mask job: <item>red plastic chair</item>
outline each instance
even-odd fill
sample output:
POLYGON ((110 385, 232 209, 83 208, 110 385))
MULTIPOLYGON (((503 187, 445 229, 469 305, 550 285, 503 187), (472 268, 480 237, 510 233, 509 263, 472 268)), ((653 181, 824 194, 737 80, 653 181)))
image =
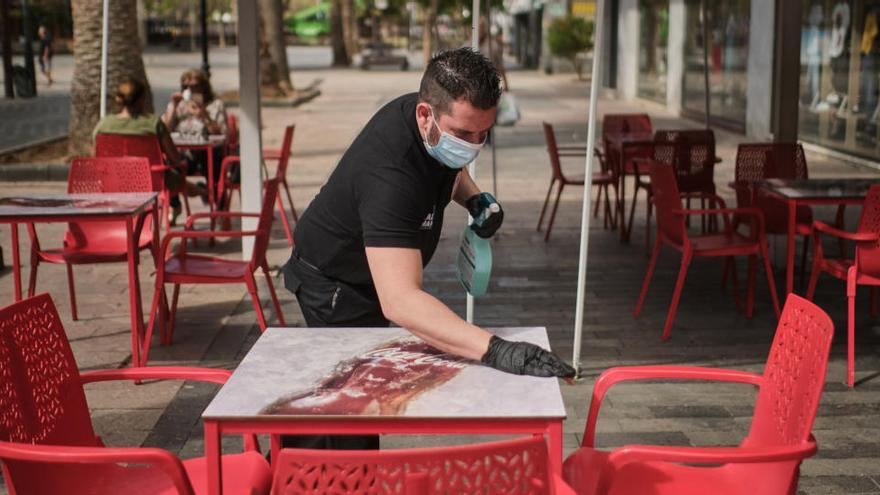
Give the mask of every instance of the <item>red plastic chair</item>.
MULTIPOLYGON (((743 143, 738 146, 736 158, 734 186, 738 207, 755 207, 761 210, 765 219, 765 230, 767 234, 787 235, 788 219, 787 208, 783 202, 775 197, 760 193, 755 183, 769 178, 808 179, 808 169, 804 149, 800 143, 743 143)), ((806 267, 806 259, 811 231, 812 212, 809 206, 799 206, 796 212, 796 233, 804 237, 801 266, 801 277, 802 283, 806 267)), ((734 224, 742 223, 741 219, 734 217, 734 224)), ((729 271, 726 267, 724 274, 725 281, 729 271)))
MULTIPOLYGON (((691 199, 696 198, 700 199, 700 208, 706 208, 706 199, 709 199, 709 208, 717 207, 712 199, 716 194, 714 179, 714 167, 717 161, 715 154, 715 139, 713 130, 659 130, 655 133, 651 161, 672 165, 675 171, 678 189, 686 201, 686 207, 690 209, 691 199)), ((650 183, 641 172, 650 169, 643 158, 635 158, 634 163, 635 185, 627 229, 631 231, 639 188, 646 191, 646 249, 650 250, 652 207, 652 191, 650 183)), ((703 234, 707 232, 707 223, 704 215, 701 220, 703 234)), ((709 229, 717 227, 710 216, 709 229)))
MULTIPOLYGON (((182 461, 168 451, 152 448, 106 448, 95 432, 90 418, 83 385, 100 381, 170 379, 224 383, 231 373, 225 370, 177 367, 132 368, 100 370, 80 374, 55 307, 47 293, 0 309, 0 453, 5 481, 12 494, 27 495, 74 494, 107 495, 206 494, 207 472, 205 458, 182 461)), ((241 454, 223 456, 224 493, 244 495, 266 493, 270 490, 271 471, 263 456, 254 450, 255 438, 247 437, 245 443, 249 450, 241 454)))
POLYGON ((683 209, 674 170, 670 165, 653 162, 650 169, 653 200, 657 210, 657 238, 634 313, 636 317, 640 314, 659 254, 664 243, 683 253, 681 266, 661 339, 668 340, 689 265, 694 256, 714 257, 749 256, 749 270, 746 315, 751 318, 754 304, 756 257, 760 256, 763 260, 772 299, 777 319, 779 315, 779 306, 768 255, 767 244, 763 227, 763 216, 759 210, 746 208, 729 209, 725 207, 723 199, 717 196, 707 198, 719 203, 722 208, 706 209, 683 209), (689 237, 684 219, 689 215, 723 215, 724 231, 720 233, 689 237), (737 232, 730 223, 729 215, 749 216, 753 219, 751 236, 747 237, 737 232))
POLYGON ((239 153, 239 130, 238 119, 235 115, 231 114, 227 114, 227 133, 225 145, 225 156, 238 155, 239 153))
MULTIPOLYGON (((277 149, 263 149, 263 156, 264 160, 273 160, 277 161, 277 166, 275 178, 280 179, 280 186, 284 189, 293 218, 294 222, 298 222, 298 214, 292 200, 292 197, 286 176, 291 154, 291 148, 295 129, 295 125, 288 125, 285 129, 281 147, 277 149)), ((277 200, 278 211, 286 234, 289 246, 293 246, 293 235, 291 227, 286 214, 281 195, 279 194, 277 200)))
POLYGON ((813 266, 806 297, 812 301, 819 275, 824 272, 838 279, 846 281, 846 291, 848 312, 847 335, 848 340, 847 349, 848 360, 847 375, 847 383, 849 387, 854 387, 855 335, 855 300, 857 285, 871 285, 871 316, 877 315, 876 288, 880 283, 880 185, 872 185, 865 200, 856 232, 846 232, 828 225, 820 221, 813 221, 814 251, 813 266), (855 241, 855 253, 853 258, 842 258, 836 259, 826 258, 822 246, 821 239, 824 234, 842 240, 855 241))
MULTIPOLYGON (((78 320, 73 270, 72 265, 127 262, 127 238, 125 226, 117 222, 94 221, 70 223, 64 236, 62 248, 42 249, 34 224, 28 224, 28 232, 31 242, 30 273, 28 297, 35 295, 39 263, 64 264, 66 268, 72 318, 78 320)), ((92 157, 78 157, 72 159, 68 177, 67 193, 97 193, 150 192, 154 189, 148 159, 138 157, 96 158, 92 157)), ((138 250, 153 249, 152 219, 147 212, 138 219, 135 230, 140 229, 138 250)), ((158 253, 151 252, 155 261, 158 253)))
MULTIPOLYGON (((537 230, 540 231, 554 185, 559 184, 554 204, 548 221, 547 230, 544 237, 545 242, 549 240, 562 191, 566 185, 584 186, 584 174, 567 175, 563 174, 560 157, 586 157, 586 150, 585 146, 557 146, 553 126, 544 121, 543 125, 552 172, 550 185, 539 218, 537 230)), ((598 191, 593 216, 597 218, 603 190, 605 193, 605 203, 604 224, 606 228, 614 224, 613 209, 611 205, 609 187, 613 187, 616 196, 617 185, 602 154, 596 150, 602 172, 593 173, 592 184, 598 186, 598 191)))
POLYGON ((547 447, 543 437, 527 437, 518 439, 464 446, 376 451, 339 451, 296 449, 281 449, 276 465, 271 495, 321 495, 331 493, 417 494, 421 495, 475 493, 488 495, 545 494, 575 494, 559 477, 549 475, 547 447))
POLYGON ((107 134, 102 133, 95 136, 95 154, 99 157, 119 157, 128 156, 145 157, 149 159, 153 176, 153 190, 160 193, 159 203, 162 209, 161 214, 166 232, 170 227, 169 213, 171 209, 170 202, 171 197, 175 195, 182 197, 186 214, 190 215, 190 208, 186 191, 186 166, 182 164, 175 165, 167 165, 162 152, 158 137, 154 135, 129 135, 107 134), (166 188, 164 179, 165 171, 176 170, 180 177, 180 182, 177 188, 173 190, 166 188))
POLYGON ((818 307, 795 295, 789 295, 772 344, 763 375, 736 370, 678 366, 652 366, 612 368, 603 373, 595 383, 581 447, 564 462, 564 479, 581 495, 623 495, 640 494, 663 495, 693 495, 716 494, 763 495, 796 494, 800 461, 815 454, 817 447, 811 431, 824 384, 833 328, 830 318, 818 307), (746 383, 759 387, 749 434, 737 447, 695 447, 628 445, 609 452, 595 449, 596 426, 600 408, 606 393, 615 384, 629 381, 664 380, 698 380, 746 383))
POLYGON ((164 238, 160 249, 165 261, 160 263, 157 270, 154 295, 150 315, 150 320, 143 344, 143 362, 146 366, 148 352, 156 320, 163 320, 168 311, 164 289, 164 284, 173 284, 173 290, 169 321, 160 336, 162 344, 167 345, 171 343, 180 288, 180 284, 217 284, 240 283, 245 284, 253 302, 261 330, 265 330, 267 326, 259 299, 254 272, 260 268, 264 273, 277 317, 281 325, 286 325, 272 281, 266 257, 273 216, 273 206, 277 195, 278 179, 267 180, 260 213, 220 212, 195 214, 188 217, 183 231, 169 232, 164 238), (255 237, 251 259, 247 261, 225 259, 212 256, 187 253, 186 244, 189 239, 236 237, 241 238, 248 236, 255 237), (257 228, 253 231, 193 231, 193 225, 198 220, 228 219, 232 218, 259 218, 257 228), (176 253, 171 254, 171 242, 175 239, 180 239, 176 253), (157 313, 161 299, 163 305, 161 313, 157 313))

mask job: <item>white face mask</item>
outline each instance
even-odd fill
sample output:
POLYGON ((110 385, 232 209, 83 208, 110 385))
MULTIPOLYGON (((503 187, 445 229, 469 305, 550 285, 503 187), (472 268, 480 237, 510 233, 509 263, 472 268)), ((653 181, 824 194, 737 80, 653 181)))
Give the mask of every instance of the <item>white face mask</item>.
POLYGON ((454 136, 442 130, 434 117, 433 110, 431 117, 433 124, 437 127, 441 134, 437 144, 432 146, 428 143, 427 139, 423 140, 425 146, 428 154, 449 168, 458 170, 464 167, 476 159, 485 142, 478 144, 474 144, 454 136))

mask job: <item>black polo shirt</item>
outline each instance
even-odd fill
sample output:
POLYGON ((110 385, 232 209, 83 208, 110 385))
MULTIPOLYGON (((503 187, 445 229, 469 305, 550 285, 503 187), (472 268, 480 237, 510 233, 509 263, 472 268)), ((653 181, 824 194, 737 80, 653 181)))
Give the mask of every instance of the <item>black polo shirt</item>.
POLYGON ((380 109, 366 125, 345 153, 326 183, 303 214, 294 233, 296 253, 306 262, 315 266, 326 276, 354 285, 373 285, 365 253, 365 247, 395 247, 420 249, 423 266, 429 262, 438 244, 442 226, 444 209, 450 201, 452 189, 458 172, 443 165, 428 155, 416 122, 417 93, 411 93, 397 98, 380 109))

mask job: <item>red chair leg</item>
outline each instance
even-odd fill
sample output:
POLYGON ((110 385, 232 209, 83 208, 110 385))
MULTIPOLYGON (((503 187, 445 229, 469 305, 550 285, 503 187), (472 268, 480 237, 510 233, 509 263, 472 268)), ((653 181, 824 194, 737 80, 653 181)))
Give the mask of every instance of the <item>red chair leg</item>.
POLYGON ((545 234, 544 241, 548 243, 552 229, 559 203, 562 191, 563 191, 565 183, 560 181, 559 186, 554 204, 548 222, 547 230, 545 234))
POLYGON ((299 218, 295 207, 293 202, 292 197, 286 178, 282 177, 281 180, 282 186, 284 187, 288 202, 292 215, 294 222, 298 222, 299 218))
POLYGON ((761 256, 763 260, 764 268, 766 275, 773 305, 777 321, 781 318, 781 311, 772 268, 770 262, 766 239, 761 238, 761 256))
POLYGON ((801 263, 799 277, 799 285, 802 290, 806 279, 806 274, 807 252, 809 248, 810 236, 803 236, 803 244, 801 258, 801 263))
POLYGON ((146 366, 153 333, 157 320, 160 322, 160 340, 164 340, 165 326, 163 308, 160 308, 160 301, 163 292, 161 284, 157 282, 154 293, 145 334, 141 343, 141 366, 146 366))
POLYGON ((555 179, 552 179, 543 205, 539 216, 539 220, 536 229, 536 230, 540 232, 543 221, 547 206, 548 206, 551 193, 553 187, 555 183, 555 179))
POLYGON ((662 243, 658 236, 658 238, 648 266, 634 313, 634 317, 638 317, 642 309, 643 305, 655 268, 662 247, 662 243))
POLYGON ((607 213, 610 220, 611 229, 617 229, 617 213, 618 195, 618 191, 616 183, 611 183, 610 188, 614 190, 614 200, 612 204, 609 197, 610 195, 606 193, 606 201, 607 213))
POLYGON ((262 269, 265 276, 270 293, 276 315, 279 321, 282 326, 286 325, 279 301, 272 280, 268 266, 263 265, 262 269))
POLYGON ((35 259, 32 259, 30 268, 30 272, 28 288, 27 297, 32 297, 35 295, 36 287, 36 282, 38 271, 38 266, 39 262, 35 259))
POLYGON ((748 318, 752 318, 754 309, 755 291, 756 268, 757 262, 755 254, 748 257, 747 284, 746 317, 748 318))
POLYGON ((288 246, 293 246, 293 240, 292 231, 284 208, 282 200, 280 195, 276 195, 276 201, 280 217, 288 242, 288 246))
POLYGON ((262 333, 266 330, 267 326, 259 298, 255 280, 252 273, 251 275, 246 277, 245 281, 247 286, 248 291, 250 294, 262 333))
POLYGON ((676 314, 678 304, 680 300, 681 293, 688 269, 692 256, 692 252, 687 248, 683 254, 683 255, 679 274, 676 283, 671 304, 667 316, 661 340, 665 341, 668 340, 674 318, 676 314))
POLYGON ((67 273, 67 277, 69 292, 71 308, 72 319, 77 322, 78 316, 76 300, 75 292, 74 279, 73 274, 72 265, 68 264, 65 264, 67 273))
POLYGON ((650 251, 651 231, 651 227, 652 209, 653 207, 651 195, 649 193, 646 203, 646 237, 645 246, 646 256, 650 251))
POLYGON ((855 344, 854 340, 856 284, 855 281, 856 274, 855 269, 851 268, 848 272, 847 289, 848 314, 847 329, 847 356, 848 360, 847 369, 847 384, 851 389, 854 385, 854 362, 855 358, 854 351, 855 344))
POLYGON ((593 207, 593 218, 598 218, 599 207, 601 202, 602 192, 603 187, 604 186, 600 185, 597 188, 597 195, 595 199, 595 203, 593 207))

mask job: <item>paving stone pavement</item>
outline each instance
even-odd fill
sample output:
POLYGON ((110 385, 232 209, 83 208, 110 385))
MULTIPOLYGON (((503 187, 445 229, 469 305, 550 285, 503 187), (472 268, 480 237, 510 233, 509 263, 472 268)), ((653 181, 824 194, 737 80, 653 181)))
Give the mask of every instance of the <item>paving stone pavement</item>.
MULTIPOLYGON (((581 382, 562 386, 568 417, 564 427, 566 455, 579 445, 592 386, 599 373, 612 366, 654 364, 707 365, 761 372, 776 325, 765 284, 759 280, 754 319, 749 320, 735 310, 732 295, 719 290, 720 264, 711 260, 695 260, 688 277, 670 342, 659 339, 679 260, 671 250, 661 257, 642 317, 634 320, 632 312, 646 265, 643 208, 638 208, 632 244, 620 244, 616 235, 595 222, 591 229, 581 382)), ((534 228, 550 175, 541 126, 543 119, 556 125, 560 143, 585 142, 586 86, 567 75, 546 76, 532 72, 509 73, 524 117, 515 127, 498 129, 498 195, 506 211, 505 224, 493 244, 495 265, 489 293, 476 302, 476 322, 485 326, 546 325, 555 351, 570 360, 574 311, 582 189, 566 189, 550 243, 534 228)), ((849 391, 845 385, 845 285, 825 277, 820 281, 817 302, 831 314, 837 329, 826 385, 814 431, 821 447, 818 455, 803 464, 800 491, 807 494, 880 493, 880 428, 876 425, 880 403, 880 328, 868 315, 867 290, 859 294, 857 332, 857 387, 849 391)), ((619 386, 608 396, 599 425, 598 445, 609 448, 630 443, 673 445, 736 445, 747 431, 756 392, 742 385, 639 383, 619 386)), ((321 77, 323 96, 298 109, 264 109, 264 145, 278 146, 284 124, 297 123, 292 166, 288 172, 297 208, 305 208, 359 128, 383 102, 417 87, 419 73, 314 70, 295 74, 296 83, 321 77)), ((146 445, 166 448, 185 458, 202 454, 203 436, 198 416, 217 389, 199 384, 159 382, 135 386, 109 383, 90 387, 88 395, 97 431, 112 445, 146 445)), ((183 288, 174 346, 152 348, 151 365, 187 364, 233 368, 258 337, 254 313, 243 287, 196 286, 183 288)), ((81 321, 71 322, 62 268, 42 266, 39 285, 56 299, 81 369, 123 366, 129 363, 125 269, 120 265, 76 268, 81 321)), ((466 301, 455 279, 454 254, 465 219, 463 210, 450 211, 437 254, 425 274, 425 287, 463 315, 466 301)), ((600 112, 650 111, 658 128, 699 125, 677 118, 648 103, 632 104, 603 99, 600 112)), ((716 172, 720 192, 735 203, 725 185, 732 177, 735 149, 742 136, 718 131, 719 154, 724 160, 716 172)), ((853 168, 810 154, 811 177, 876 176, 876 171, 853 168)), ((383 448, 473 441, 474 437, 417 437, 383 437, 383 448)), ((276 267, 285 262, 290 252, 277 223, 267 259, 276 267)), ((0 190, 62 191, 63 183, 0 183, 0 190)), ((283 289, 279 292, 288 324, 303 325, 293 297, 283 289)), ((490 152, 481 155, 476 180, 486 188, 491 188, 490 152)), ((151 271, 146 260, 140 271, 145 304, 151 293, 151 271)), ((40 228, 44 244, 61 237, 62 226, 53 225, 40 228)), ((0 275, 0 300, 11 301, 11 274, 0 275)), ((774 263, 781 267, 783 241, 772 239, 774 263)), ((237 243, 219 244, 218 249, 235 257, 237 243)), ((563 165, 573 172, 584 165, 579 159, 563 165)), ((848 226, 853 227, 858 212, 850 208, 848 226)), ((5 226, 0 243, 10 253, 5 226)), ((240 446, 238 438, 228 437, 228 448, 240 446)), ((834 212, 819 210, 817 216, 824 219, 834 212)))

